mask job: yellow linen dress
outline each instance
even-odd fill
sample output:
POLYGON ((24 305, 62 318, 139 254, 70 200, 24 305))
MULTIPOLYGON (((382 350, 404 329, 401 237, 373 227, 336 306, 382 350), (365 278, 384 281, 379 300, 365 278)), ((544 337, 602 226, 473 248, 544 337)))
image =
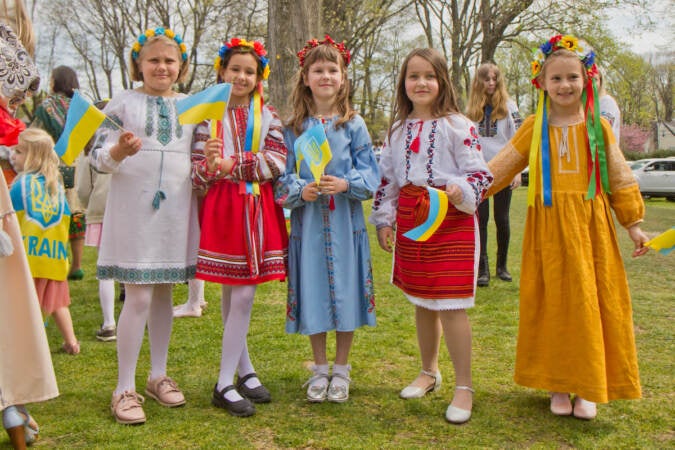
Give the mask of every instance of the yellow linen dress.
MULTIPOLYGON (((628 227, 643 220, 644 206, 637 184, 615 140, 608 123, 602 119, 602 125, 606 148, 611 195, 603 192, 591 200, 585 200, 588 184, 586 138, 586 125, 582 122, 563 127, 550 125, 552 206, 544 207, 542 200, 540 180, 529 180, 537 186, 535 205, 528 208, 523 243, 520 289, 520 317, 514 380, 520 385, 552 391, 575 393, 588 401, 599 402, 622 398, 629 399, 641 397, 629 288, 615 231, 612 208, 620 225, 628 227)), ((527 166, 535 116, 529 116, 507 146, 488 164, 495 180, 487 195, 498 192, 527 166)))

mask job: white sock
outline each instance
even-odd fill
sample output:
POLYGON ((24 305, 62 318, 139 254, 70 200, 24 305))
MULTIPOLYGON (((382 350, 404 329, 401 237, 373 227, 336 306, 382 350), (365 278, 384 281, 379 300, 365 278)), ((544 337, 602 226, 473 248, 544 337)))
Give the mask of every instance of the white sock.
POLYGON ((135 371, 144 335, 151 302, 153 289, 153 285, 141 285, 127 284, 126 289, 126 298, 118 320, 117 339, 118 379, 118 384, 114 394, 120 394, 126 391, 135 391, 135 371))
MULTIPOLYGON (((221 362, 217 389, 220 390, 229 385, 233 384, 235 373, 246 348, 246 339, 249 327, 251 312, 256 288, 254 284, 244 286, 223 286, 222 311, 224 325, 223 330, 221 362)), ((226 393, 225 397, 231 401, 236 401, 242 398, 234 389, 226 393)))
POLYGON ((103 328, 111 328, 115 326, 114 307, 115 293, 114 284, 114 280, 110 279, 108 280, 99 280, 99 295, 101 308, 103 317, 103 328))
MULTIPOLYGON (((314 365, 313 368, 314 375, 329 375, 329 364, 323 364, 321 365, 314 365)), ((324 387, 328 385, 328 381, 327 378, 322 377, 318 377, 309 383, 309 387, 315 387, 324 386, 324 387)))
POLYGON ((343 365, 333 364, 333 375, 338 374, 343 376, 347 378, 347 379, 340 377, 331 377, 331 384, 341 386, 349 386, 349 375, 351 367, 349 364, 343 365))
POLYGON ((173 284, 156 284, 154 287, 147 328, 149 337, 151 362, 151 368, 150 379, 154 379, 158 377, 166 375, 166 371, 168 355, 168 350, 172 328, 173 319, 172 298, 173 284))

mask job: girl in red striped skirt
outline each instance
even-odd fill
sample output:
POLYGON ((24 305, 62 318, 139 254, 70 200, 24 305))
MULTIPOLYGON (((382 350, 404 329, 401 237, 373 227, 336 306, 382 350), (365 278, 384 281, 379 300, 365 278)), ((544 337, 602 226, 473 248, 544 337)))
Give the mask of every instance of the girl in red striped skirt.
POLYGON ((442 332, 455 369, 455 395, 446 412, 446 419, 452 423, 464 423, 470 419, 472 406, 471 351, 471 329, 466 309, 474 305, 479 246, 476 210, 493 179, 482 156, 476 130, 473 123, 459 112, 455 92, 449 79, 446 59, 434 49, 415 49, 405 59, 398 80, 395 113, 380 161, 382 181, 375 198, 370 221, 377 227, 378 241, 383 250, 395 253, 392 281, 414 305, 418 340, 422 361, 422 369, 418 377, 399 394, 404 399, 422 397, 442 384, 437 360, 442 332))

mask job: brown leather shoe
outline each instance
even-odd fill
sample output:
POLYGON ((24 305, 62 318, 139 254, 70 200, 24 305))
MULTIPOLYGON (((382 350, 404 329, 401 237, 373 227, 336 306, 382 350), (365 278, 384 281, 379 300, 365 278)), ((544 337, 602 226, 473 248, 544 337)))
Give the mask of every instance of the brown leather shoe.
POLYGON ((154 399, 163 406, 170 407, 175 407, 184 405, 186 402, 185 397, 178 387, 174 380, 173 380, 167 376, 161 376, 152 380, 148 380, 145 391, 146 395, 154 399))
POLYGON ((121 424, 141 424, 146 421, 146 417, 141 405, 145 399, 134 391, 126 391, 123 393, 118 395, 112 394, 111 411, 117 422, 121 424))

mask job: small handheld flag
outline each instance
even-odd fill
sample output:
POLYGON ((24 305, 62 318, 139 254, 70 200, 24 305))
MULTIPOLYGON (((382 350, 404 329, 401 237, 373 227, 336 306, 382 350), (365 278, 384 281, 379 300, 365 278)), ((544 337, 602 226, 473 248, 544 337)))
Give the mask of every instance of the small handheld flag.
POLYGON ((319 183, 320 178, 326 166, 332 158, 331 150, 326 136, 324 127, 321 123, 304 132, 294 143, 294 150, 297 162, 295 170, 299 170, 299 165, 303 159, 310 169, 317 183, 319 183))
POLYGON ((218 120, 222 120, 225 113, 230 96, 231 90, 231 83, 219 83, 202 91, 176 102, 179 123, 183 125, 188 124, 198 124, 207 119, 218 120))
POLYGON ((645 245, 648 246, 662 254, 666 255, 675 249, 675 226, 670 229, 647 242, 645 245))
POLYGON ((70 165, 73 163, 79 154, 85 147, 98 128, 106 118, 106 115, 89 102, 76 91, 73 96, 70 102, 63 131, 55 145, 54 149, 65 164, 70 165))
POLYGON ((447 213, 448 205, 448 198, 444 191, 427 186, 430 202, 428 215, 425 222, 403 234, 403 236, 415 241, 422 242, 428 240, 439 227, 443 221, 447 213))

